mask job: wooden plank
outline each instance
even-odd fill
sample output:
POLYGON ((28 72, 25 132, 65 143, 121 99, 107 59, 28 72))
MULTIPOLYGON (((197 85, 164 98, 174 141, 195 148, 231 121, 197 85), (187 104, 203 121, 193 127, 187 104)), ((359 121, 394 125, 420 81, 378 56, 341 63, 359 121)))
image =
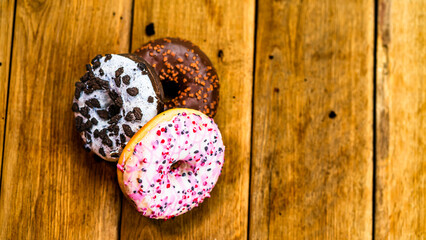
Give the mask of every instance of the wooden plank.
MULTIPOLYGON (((7 1, 1 1, 0 4, 0 69, 0 155, 2 156, 3 152, 5 119, 6 119, 7 95, 9 79, 10 59, 12 38, 13 23, 14 11, 14 1, 9 0, 7 1)), ((2 165, 2 158, 0 161, 0 170, 2 165)), ((0 180, 1 178, 1 170, 0 172, 0 180)))
POLYGON ((426 239, 426 233, 426 138, 426 39, 426 23, 425 19, 426 1, 402 1, 380 0, 379 5, 377 51, 377 109, 376 113, 377 121, 377 135, 376 196, 375 233, 376 239, 426 239))
POLYGON ((360 239, 372 239, 372 210, 373 138, 373 57, 374 35, 374 1, 276 1, 259 1, 258 13, 253 128, 250 215, 250 239, 360 239))
POLYGON ((127 201, 123 201, 122 225, 121 232, 122 239, 132 239, 136 238, 155 239, 247 239, 247 225, 249 178, 251 119, 252 76, 254 37, 254 1, 197 1, 135 0, 134 23, 132 49, 136 49, 149 40, 162 37, 180 37, 190 40, 199 46, 210 58, 217 69, 221 84, 219 109, 215 119, 221 130, 226 148, 226 159, 222 174, 215 188, 212 192, 212 197, 190 212, 171 220, 164 221, 152 220, 139 215, 127 201), (149 37, 145 35, 145 26, 154 23, 155 35, 149 37))
POLYGON ((130 0, 118 2, 112 0, 106 1, 68 1, 62 2, 50 0, 38 2, 28 0, 17 2, 16 18, 8 113, 0 201, 0 239, 111 239, 118 238, 121 204, 120 191, 116 182, 116 169, 114 165, 103 162, 97 162, 83 150, 81 140, 75 129, 71 105, 74 89, 74 83, 85 71, 85 64, 98 53, 103 54, 111 52, 128 52, 132 4, 130 0))

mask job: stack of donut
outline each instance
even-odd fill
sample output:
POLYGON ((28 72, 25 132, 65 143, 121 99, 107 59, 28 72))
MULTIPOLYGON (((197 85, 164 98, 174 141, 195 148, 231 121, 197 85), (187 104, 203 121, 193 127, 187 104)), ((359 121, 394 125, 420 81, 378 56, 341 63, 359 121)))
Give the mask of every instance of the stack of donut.
POLYGON ((75 117, 76 128, 82 137, 85 149, 108 161, 117 162, 118 182, 124 194, 142 215, 156 219, 169 219, 187 212, 208 198, 220 175, 224 161, 224 147, 220 131, 212 118, 216 114, 219 98, 219 81, 216 71, 207 56, 196 46, 189 41, 173 38, 166 38, 149 42, 132 54, 114 54, 98 55, 86 66, 87 72, 75 85, 75 94, 72 107, 75 117))

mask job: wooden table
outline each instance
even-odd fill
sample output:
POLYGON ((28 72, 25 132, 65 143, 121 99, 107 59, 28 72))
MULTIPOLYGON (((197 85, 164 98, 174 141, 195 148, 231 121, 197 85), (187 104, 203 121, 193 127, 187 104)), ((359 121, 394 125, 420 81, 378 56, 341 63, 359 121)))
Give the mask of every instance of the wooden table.
POLYGON ((293 239, 426 239, 425 201, 426 155, 426 1, 422 0, 339 0, 272 0, 194 1, 182 0, 64 1, 2 0, 0 4, 0 148, 1 156, 0 239, 293 239), (211 198, 189 213, 168 221, 151 220, 139 215, 123 197, 116 182, 116 168, 114 164, 96 160, 82 149, 79 136, 74 127, 71 105, 75 82, 85 71, 84 66, 96 54, 131 52, 147 41, 166 36, 176 36, 191 40, 204 50, 217 68, 221 83, 221 101, 216 120, 222 132, 227 149, 224 169, 211 198), (154 26, 155 34, 145 29, 151 22, 154 26))

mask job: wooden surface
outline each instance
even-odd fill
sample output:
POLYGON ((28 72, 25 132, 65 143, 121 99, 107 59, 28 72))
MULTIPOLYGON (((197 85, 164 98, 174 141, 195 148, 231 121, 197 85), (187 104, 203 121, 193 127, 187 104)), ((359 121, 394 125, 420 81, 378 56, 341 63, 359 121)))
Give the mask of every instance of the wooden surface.
POLYGON ((0 150, 4 149, 1 166, 0 213, 0 239, 373 239, 426 239, 425 178, 426 54, 424 1, 361 0, 357 1, 272 0, 204 1, 129 0, 119 1, 54 1, 6 0, 0 2, 0 150), (221 83, 219 111, 215 119, 221 130, 226 148, 226 159, 222 175, 210 198, 194 210, 173 220, 163 221, 150 220, 139 215, 122 196, 117 183, 114 164, 98 161, 83 150, 80 138, 74 127, 71 105, 75 82, 84 72, 84 66, 95 54, 122 53, 134 50, 147 41, 166 36, 187 38, 200 46, 210 58, 217 69, 221 83), (152 23, 156 34, 145 31, 145 27, 152 23))
POLYGON ((379 6, 377 49, 377 130, 377 173, 376 204, 376 220, 375 233, 376 239, 426 239, 426 106, 426 17, 426 1, 399 1, 381 0, 379 6))
POLYGON ((344 239, 349 236, 354 239, 371 239, 372 225, 372 187, 373 164, 372 160, 373 86, 373 70, 374 24, 374 5, 367 1, 356 3, 329 1, 287 2, 261 1, 258 7, 258 20, 253 131, 251 184, 250 239, 344 239))

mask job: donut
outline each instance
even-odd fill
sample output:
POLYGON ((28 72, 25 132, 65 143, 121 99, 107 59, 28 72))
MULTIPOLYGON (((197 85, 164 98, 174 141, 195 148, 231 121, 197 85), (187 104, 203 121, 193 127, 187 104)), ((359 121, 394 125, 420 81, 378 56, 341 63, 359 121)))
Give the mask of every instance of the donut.
POLYGON ((141 214, 147 217, 157 219, 169 219, 182 214, 196 207, 206 198, 210 197, 210 193, 215 185, 222 170, 225 148, 223 144, 221 134, 213 119, 196 110, 176 108, 164 112, 156 116, 134 135, 123 151, 117 164, 117 171, 119 184, 124 194, 141 214))
POLYGON ((97 55, 86 67, 87 71, 79 81, 75 83, 75 95, 73 101, 72 107, 75 117, 75 125, 83 140, 85 149, 89 151, 92 151, 103 159, 109 161, 117 162, 122 150, 133 135, 147 122, 163 110, 163 102, 164 95, 161 84, 155 72, 146 61, 136 56, 129 54, 123 54, 119 55, 111 54, 106 54, 105 56, 97 55))
POLYGON ((210 117, 214 117, 217 110, 219 99, 219 80, 215 69, 206 54, 200 50, 200 48, 189 41, 175 38, 164 38, 151 41, 135 51, 135 54, 143 58, 154 67, 162 83, 165 94, 165 109, 180 108, 189 108, 201 111, 210 117))

